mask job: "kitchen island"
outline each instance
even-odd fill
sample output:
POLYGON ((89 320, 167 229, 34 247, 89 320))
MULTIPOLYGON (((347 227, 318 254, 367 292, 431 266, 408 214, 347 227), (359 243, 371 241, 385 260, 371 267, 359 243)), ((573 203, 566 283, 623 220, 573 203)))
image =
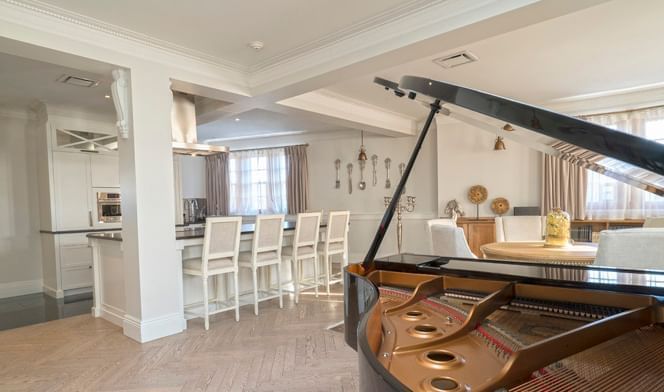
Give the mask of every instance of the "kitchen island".
MULTIPOLYGON (((118 232, 88 233, 88 239, 93 251, 94 299, 92 311, 93 316, 103 318, 119 326, 123 326, 125 322, 125 296, 122 245, 122 233, 118 232)), ((182 274, 182 260, 201 256, 205 228, 201 225, 192 226, 176 227, 175 247, 177 268, 181 277, 179 286, 174 288, 179 294, 179 308, 183 311, 182 320, 186 320, 184 312, 184 307, 189 305, 202 303, 202 283, 200 278, 182 274)), ((244 223, 241 229, 241 236, 240 251, 250 251, 255 227, 254 223, 244 223)), ((250 271, 246 269, 240 269, 239 282, 241 296, 252 292, 252 287, 250 271)), ((284 221, 284 247, 290 244, 295 231, 295 221, 284 221)), ((218 286, 210 284, 211 298, 225 296, 225 281, 222 280, 218 286), (211 292, 216 289, 217 293, 211 292)), ((282 282, 291 281, 291 266, 284 263, 282 267, 282 282)), ((276 274, 273 278, 266 273, 260 283, 265 287, 276 283, 276 274)), ((321 224, 321 240, 325 231, 325 224, 321 224)), ((186 329, 186 321, 184 321, 183 329, 186 329)))

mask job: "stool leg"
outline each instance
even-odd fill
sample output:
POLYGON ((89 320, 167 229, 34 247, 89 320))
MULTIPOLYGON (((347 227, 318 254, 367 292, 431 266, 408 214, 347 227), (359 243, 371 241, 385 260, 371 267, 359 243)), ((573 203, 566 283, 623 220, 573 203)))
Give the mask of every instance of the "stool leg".
POLYGON ((239 271, 237 270, 233 272, 234 283, 235 301, 235 315, 236 321, 239 321, 239 290, 238 277, 239 271))
POLYGON ((203 278, 203 296, 204 316, 204 320, 205 330, 209 330, 209 318, 208 297, 208 277, 204 275, 203 278))
POLYGON ((258 292, 257 271, 257 267, 252 268, 253 285, 254 293, 254 311, 255 315, 258 315, 258 292))
POLYGON ((328 255, 326 251, 323 255, 326 272, 325 270, 326 286, 326 291, 328 296, 330 296, 330 288, 331 270, 331 266, 329 254, 328 255))
POLYGON ((293 258, 291 258, 291 265, 293 280, 295 295, 295 303, 298 304, 299 302, 299 274, 298 261, 293 258))
POLYGON ((279 307, 283 309, 283 301, 282 288, 281 267, 281 263, 280 261, 277 265, 276 263, 277 275, 278 292, 279 298, 279 307))

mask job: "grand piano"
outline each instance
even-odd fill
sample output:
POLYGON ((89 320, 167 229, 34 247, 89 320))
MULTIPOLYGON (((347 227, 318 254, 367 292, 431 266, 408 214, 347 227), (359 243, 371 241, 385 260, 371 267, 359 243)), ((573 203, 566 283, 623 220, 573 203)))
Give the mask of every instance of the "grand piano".
POLYGON ((429 108, 429 114, 404 172, 363 262, 347 266, 344 271, 345 341, 358 352, 361 391, 655 391, 664 389, 664 271, 468 259, 406 254, 376 259, 376 254, 394 214, 396 206, 430 126, 437 115, 447 115, 478 126, 499 127, 507 123, 524 138, 537 139, 545 152, 661 196, 664 192, 664 145, 567 116, 483 92, 420 77, 406 76, 396 83, 377 78, 376 82, 397 96, 423 101, 429 108))

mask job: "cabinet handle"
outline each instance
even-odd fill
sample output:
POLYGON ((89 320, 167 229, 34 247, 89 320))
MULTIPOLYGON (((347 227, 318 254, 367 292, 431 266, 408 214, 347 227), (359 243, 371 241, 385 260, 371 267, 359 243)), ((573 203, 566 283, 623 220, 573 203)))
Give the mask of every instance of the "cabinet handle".
POLYGON ((90 211, 88 212, 89 220, 89 226, 92 227, 93 227, 93 224, 92 211, 90 211))

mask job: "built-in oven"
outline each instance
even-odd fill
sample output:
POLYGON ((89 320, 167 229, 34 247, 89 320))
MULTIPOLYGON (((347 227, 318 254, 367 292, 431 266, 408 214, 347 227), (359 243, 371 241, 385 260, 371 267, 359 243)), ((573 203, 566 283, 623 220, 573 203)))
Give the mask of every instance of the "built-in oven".
POLYGON ((99 223, 121 223, 122 218, 120 193, 112 192, 96 192, 97 198, 97 219, 99 223))

